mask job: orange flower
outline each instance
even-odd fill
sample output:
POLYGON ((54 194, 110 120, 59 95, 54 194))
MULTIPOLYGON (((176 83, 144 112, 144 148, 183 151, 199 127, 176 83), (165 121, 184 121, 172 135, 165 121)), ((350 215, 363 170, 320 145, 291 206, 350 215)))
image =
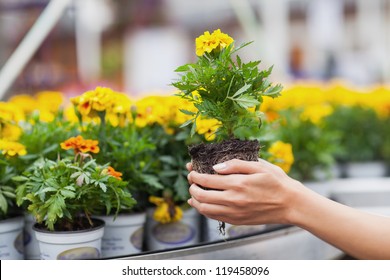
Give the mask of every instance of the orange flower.
POLYGON ((66 150, 73 149, 74 149, 75 154, 80 153, 78 152, 86 153, 90 152, 95 153, 97 153, 101 150, 98 146, 98 142, 97 140, 85 139, 81 136, 79 135, 80 136, 70 138, 60 144, 62 149, 66 150))
POLYGON ((121 175, 122 177, 122 173, 115 170, 113 167, 109 166, 107 171, 109 175, 110 175, 120 180, 122 180, 121 175))

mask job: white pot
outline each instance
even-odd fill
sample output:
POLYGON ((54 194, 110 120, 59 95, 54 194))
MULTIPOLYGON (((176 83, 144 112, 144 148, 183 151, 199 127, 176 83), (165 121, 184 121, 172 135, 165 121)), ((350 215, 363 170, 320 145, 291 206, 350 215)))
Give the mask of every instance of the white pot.
POLYGON ((145 234, 146 242, 146 246, 148 250, 160 250, 185 246, 194 245, 200 242, 201 230, 200 216, 194 208, 183 211, 183 217, 180 221, 164 224, 159 223, 153 219, 154 208, 147 210, 146 235, 145 234))
POLYGON ((36 222, 35 218, 30 214, 25 213, 24 218, 24 223, 25 221, 24 230, 24 249, 25 259, 30 260, 36 260, 40 259, 40 254, 38 241, 33 230, 33 226, 36 222))
POLYGON ((210 242, 214 241, 223 240, 229 238, 233 238, 250 235, 262 232, 266 227, 266 225, 238 225, 240 226, 230 224, 225 222, 225 236, 219 231, 219 227, 220 223, 219 221, 208 218, 206 218, 206 227, 207 231, 206 236, 206 241, 210 242))
POLYGON ((101 242, 104 232, 104 221, 96 219, 93 219, 95 226, 93 229, 74 231, 63 231, 59 232, 44 230, 37 228, 37 224, 34 225, 33 229, 36 235, 36 237, 39 243, 40 253, 41 259, 47 260, 64 259, 72 260, 91 259, 99 259, 101 256, 101 242))
POLYGON ((105 221, 105 228, 102 240, 102 257, 105 258, 120 256, 138 253, 142 251, 143 242, 144 228, 146 217, 146 213, 123 214, 118 216, 114 221, 114 216, 97 216, 97 218, 105 221))
POLYGON ((23 230, 24 224, 24 217, 22 216, 7 219, 0 221, 0 260, 23 260, 24 258, 23 230))
POLYGON ((374 161, 370 162, 351 162, 347 164, 347 177, 352 178, 373 177, 382 177, 386 176, 387 170, 387 168, 384 162, 377 161, 374 161))

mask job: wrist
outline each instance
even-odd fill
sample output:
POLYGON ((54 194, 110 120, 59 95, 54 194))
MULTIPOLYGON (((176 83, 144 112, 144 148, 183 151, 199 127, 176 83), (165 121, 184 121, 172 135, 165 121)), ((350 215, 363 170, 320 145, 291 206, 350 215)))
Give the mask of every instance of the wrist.
POLYGON ((311 195, 311 191, 304 186, 301 182, 294 180, 292 184, 290 184, 290 193, 287 198, 286 207, 286 212, 285 217, 287 225, 288 224, 299 226, 304 225, 305 217, 309 208, 307 204, 312 200, 311 195))

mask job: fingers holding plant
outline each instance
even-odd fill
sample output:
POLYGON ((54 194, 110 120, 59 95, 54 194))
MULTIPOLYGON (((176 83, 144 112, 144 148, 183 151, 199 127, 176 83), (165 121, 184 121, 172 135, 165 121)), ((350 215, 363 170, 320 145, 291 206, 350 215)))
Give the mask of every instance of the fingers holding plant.
POLYGON ((297 182, 286 175, 280 168, 265 161, 255 162, 243 162, 234 160, 224 163, 227 165, 219 171, 224 170, 225 175, 215 174, 202 174, 192 171, 188 176, 192 184, 189 191, 192 197, 189 201, 189 204, 194 207, 202 214, 208 217, 216 219, 233 224, 255 224, 278 223, 286 223, 290 204, 297 182), (200 186, 215 190, 206 190, 199 187, 200 186))

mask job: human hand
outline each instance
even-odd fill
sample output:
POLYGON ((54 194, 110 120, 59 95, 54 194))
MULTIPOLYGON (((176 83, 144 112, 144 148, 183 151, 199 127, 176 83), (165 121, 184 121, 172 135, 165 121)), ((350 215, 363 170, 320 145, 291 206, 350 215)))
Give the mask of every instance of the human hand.
POLYGON ((192 167, 191 163, 187 164, 187 168, 190 172, 188 176, 188 180, 191 186, 189 190, 192 197, 187 201, 191 206, 195 208, 202 214, 210 218, 232 224, 247 224, 289 223, 289 216, 294 197, 295 190, 298 186, 302 186, 299 182, 292 179, 279 167, 261 159, 257 162, 251 162, 234 159, 221 164, 215 165, 214 170, 219 174, 202 174, 192 171, 192 167), (206 190, 202 188, 213 189, 211 190, 206 190))

